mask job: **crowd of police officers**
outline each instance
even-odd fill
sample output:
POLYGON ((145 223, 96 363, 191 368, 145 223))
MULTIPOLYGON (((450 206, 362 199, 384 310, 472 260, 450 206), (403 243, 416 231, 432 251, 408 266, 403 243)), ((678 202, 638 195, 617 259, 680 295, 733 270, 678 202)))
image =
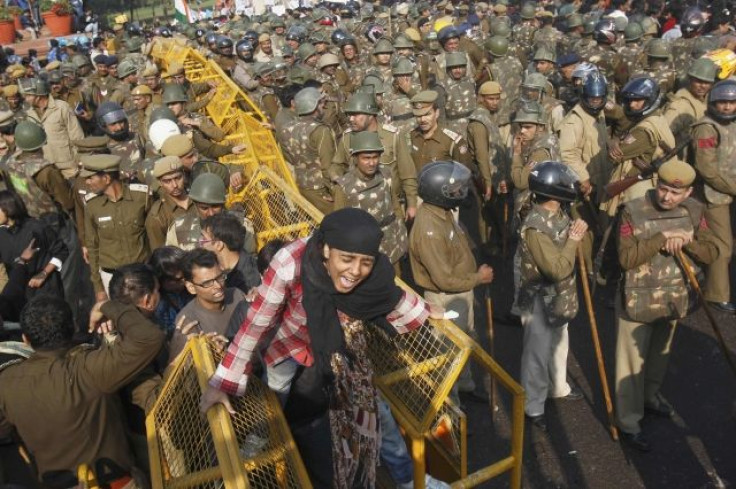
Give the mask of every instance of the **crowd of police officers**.
MULTIPOLYGON (((645 414, 672 417, 674 409, 660 393, 676 323, 696 305, 683 266, 696 267, 710 308, 731 318, 736 312, 730 287, 732 201, 736 191, 736 94, 733 17, 726 2, 591 1, 468 3, 444 0, 436 3, 330 3, 250 17, 236 13, 215 22, 142 28, 137 23, 117 24, 88 44, 70 44, 51 62, 12 64, 1 74, 0 135, 3 191, 0 195, 0 244, 6 297, 20 286, 19 301, 43 291, 66 299, 78 324, 86 324, 91 304, 107 300, 112 276, 124 265, 147 262, 155 250, 168 245, 187 251, 202 245, 202 220, 223 211, 236 215, 249 234, 243 249, 255 253, 252 224, 240 205, 224 211, 228 192, 238 192, 249 182, 243 170, 216 160, 248 149, 228 143, 227 134, 202 111, 218 91, 215 82, 190 82, 185 66, 172 62, 160 67, 149 52, 159 37, 187 46, 218 64, 264 114, 262 124, 272 130, 303 197, 325 214, 344 207, 359 207, 374 216, 384 234, 381 248, 401 276, 412 281, 428 300, 459 312, 458 325, 473 335, 473 289, 494 280, 492 269, 476 260, 498 255, 512 264, 515 301, 502 323, 524 325, 521 381, 527 393, 525 412, 533 427, 545 430, 544 406, 546 398, 581 399, 579 391, 566 380, 567 326, 581 307, 577 293, 576 258, 580 252, 592 283, 618 283, 618 294, 608 299, 618 318, 614 389, 617 424, 629 445, 644 452, 653 448, 639 425, 645 414), (42 231, 24 233, 30 218, 42 231), (30 263, 36 268, 21 276, 17 270, 30 263), (39 247, 46 258, 32 261, 39 247)), ((478 397, 484 394, 466 371, 458 382, 459 392, 478 397)), ((5 321, 18 321, 18 309, 2 303, 5 321)))

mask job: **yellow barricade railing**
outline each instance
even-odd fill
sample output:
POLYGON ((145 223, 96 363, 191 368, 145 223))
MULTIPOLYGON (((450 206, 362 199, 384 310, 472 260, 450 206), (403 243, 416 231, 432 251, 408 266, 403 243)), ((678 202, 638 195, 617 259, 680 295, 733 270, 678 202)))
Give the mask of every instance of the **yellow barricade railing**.
MULTIPOLYGON (((390 337, 377 328, 370 328, 369 354, 376 371, 375 382, 388 401, 397 419, 411 441, 411 451, 414 463, 416 489, 423 489, 426 467, 426 442, 430 443, 451 467, 456 478, 453 487, 473 487, 501 474, 511 472, 511 487, 520 488, 524 421, 523 390, 480 346, 449 321, 432 321, 412 333, 390 337), (467 427, 464 413, 449 400, 449 393, 467 362, 472 360, 499 382, 500 386, 511 393, 512 399, 510 452, 508 456, 469 475, 467 469, 467 427), (446 437, 437 437, 438 428, 444 428, 446 437)), ((248 180, 242 191, 228 197, 228 205, 241 205, 253 225, 259 248, 274 238, 288 241, 310 235, 322 218, 321 213, 297 192, 291 173, 270 131, 262 125, 263 115, 218 66, 192 49, 164 41, 165 46, 155 47, 152 53, 164 64, 173 60, 183 60, 190 81, 213 81, 218 85, 217 93, 206 109, 211 118, 228 134, 226 140, 249 147, 245 154, 226 157, 222 162, 243 165, 248 180)), ((185 478, 175 487, 188 487, 201 484, 201 479, 185 478)), ((196 411, 198 402, 193 398, 177 401, 196 411)), ((214 434, 199 432, 196 437, 202 440, 201 450, 214 434)), ((208 478, 214 474, 215 468, 209 466, 200 468, 208 478)), ((166 474, 158 467, 158 476, 161 481, 166 474)), ((149 424, 149 430, 157 430, 157 424, 149 424)))
POLYGON ((233 400, 233 407, 237 413, 232 416, 220 405, 209 410, 205 418, 199 412, 199 400, 216 365, 221 359, 221 353, 203 337, 190 339, 185 349, 177 359, 157 401, 147 417, 147 431, 153 489, 170 489, 195 487, 218 489, 274 488, 310 488, 310 482, 275 395, 256 378, 250 378, 245 396, 233 400))

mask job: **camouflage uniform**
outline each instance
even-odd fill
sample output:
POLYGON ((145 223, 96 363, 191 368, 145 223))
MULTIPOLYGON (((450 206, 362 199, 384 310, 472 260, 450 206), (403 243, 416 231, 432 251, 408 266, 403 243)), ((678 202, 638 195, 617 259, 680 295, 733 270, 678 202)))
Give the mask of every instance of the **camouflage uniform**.
POLYGON ((503 88, 501 96, 501 103, 498 113, 498 125, 503 125, 509 123, 513 111, 512 102, 520 97, 520 87, 523 80, 523 73, 524 69, 518 58, 508 55, 498 58, 494 58, 492 62, 486 66, 486 70, 489 74, 489 80, 498 82, 503 88))
POLYGON ((692 50, 696 43, 698 37, 692 38, 686 38, 682 37, 669 42, 672 55, 672 59, 673 69, 677 72, 686 74, 693 60, 691 54, 692 50))
POLYGON ((544 45, 550 48, 554 51, 556 51, 558 45, 563 37, 563 34, 552 25, 546 25, 534 32, 533 39, 533 43, 537 48, 544 45))
POLYGON ((632 74, 642 70, 646 62, 646 55, 641 44, 637 42, 627 42, 618 52, 622 60, 626 67, 627 73, 632 74))
POLYGON ((685 317, 696 301, 690 292, 683 272, 674 256, 659 252, 665 241, 662 231, 678 229, 694 232, 694 241, 683 248, 688 254, 704 264, 710 262, 718 255, 714 239, 703 216, 703 205, 690 198, 675 209, 664 211, 657 208, 655 190, 650 190, 643 196, 627 203, 622 214, 619 229, 619 260, 625 272, 621 297, 617 307, 618 324, 616 352, 615 392, 617 424, 624 433, 635 434, 640 432, 639 423, 644 415, 645 406, 656 408, 662 405, 659 390, 666 371, 671 343, 677 319, 685 317))
MULTIPOLYGON (((190 251, 196 248, 201 237, 201 221, 197 212, 196 205, 191 205, 184 215, 177 216, 170 225, 166 234, 166 245, 178 247, 185 251, 190 251)), ((234 209, 229 209, 223 211, 234 215, 243 221, 243 225, 247 232, 243 248, 247 253, 254 253, 256 249, 253 223, 241 211, 234 209)))
POLYGON ((626 70, 626 66, 621 56, 613 47, 596 43, 595 47, 593 47, 586 53, 587 57, 585 59, 591 63, 596 65, 609 82, 609 93, 616 93, 616 86, 623 86, 629 78, 626 70), (615 85, 610 85, 615 82, 615 85))
POLYGON ((718 241, 719 253, 718 258, 708 267, 705 286, 706 299, 713 302, 730 302, 730 288, 729 267, 733 250, 733 234, 731 224, 731 209, 736 190, 736 124, 732 122, 725 124, 717 122, 708 116, 704 116, 692 127, 693 143, 693 162, 700 178, 697 189, 698 196, 707 204, 705 215, 711 230, 718 241))
POLYGON ((665 94, 673 92, 674 90, 677 79, 677 72, 673 69, 669 63, 656 64, 648 66, 642 70, 632 74, 630 79, 645 77, 653 78, 658 84, 662 93, 665 94))
POLYGON ((519 48, 519 52, 517 53, 520 57, 520 61, 524 64, 530 60, 534 44, 534 36, 537 30, 535 26, 529 23, 516 24, 512 29, 512 38, 519 48))
MULTIPOLYGON (((529 174, 536 164, 548 160, 560 161, 559 141, 553 133, 542 131, 527 145, 522 147, 521 155, 512 155, 511 172, 511 179, 517 192, 515 196, 515 211, 514 215, 519 217, 522 222, 525 217, 530 207, 531 195, 528 189, 528 182, 529 174)), ((510 139, 513 140, 513 135, 510 135, 510 139)))
POLYGON ((363 209, 375 218, 384 234, 380 247, 380 251, 387 255, 392 264, 396 264, 406 253, 408 248, 408 237, 406 227, 401 217, 403 214, 399 200, 398 186, 393 183, 390 169, 380 167, 372 179, 366 179, 355 167, 337 180, 338 185, 335 192, 335 210, 347 207, 351 207, 363 209))
POLYGON ((23 153, 19 151, 7 160, 4 169, 11 187, 22 198, 30 217, 38 218, 57 214, 65 210, 71 212, 74 206, 70 189, 65 179, 58 168, 52 163, 44 159, 42 155, 23 153))
POLYGON ((444 81, 442 85, 445 91, 445 117, 448 122, 448 126, 462 135, 467 135, 467 130, 468 118, 477 107, 477 99, 475 91, 475 84, 473 80, 467 76, 460 79, 456 80, 449 76, 444 81))
POLYGON ((121 157, 120 170, 123 175, 130 181, 144 183, 150 180, 151 167, 144 169, 143 162, 145 153, 144 146, 137 135, 131 133, 128 139, 124 141, 117 141, 110 139, 108 146, 110 153, 121 157))
POLYGON ((342 109, 343 109, 346 99, 345 94, 342 90, 335 76, 329 76, 324 73, 320 73, 318 80, 322 85, 322 90, 326 95, 324 113, 321 120, 330 127, 334 133, 340 133, 348 122, 347 118, 342 109))
POLYGON ((269 121, 273 121, 281 105, 279 100, 273 88, 263 85, 259 85, 257 89, 249 93, 249 96, 256 106, 268 117, 269 121))
POLYGON ((593 53, 597 48, 597 42, 593 38, 589 37, 581 37, 572 47, 573 51, 577 53, 583 60, 588 60, 593 53))
POLYGON ((520 242, 518 254, 520 259, 520 283, 519 304, 524 332, 523 347, 521 359, 521 383, 526 392, 525 413, 529 416, 538 416, 544 414, 544 404, 547 398, 565 397, 572 392, 566 377, 567 354, 569 349, 567 324, 578 314, 577 286, 575 270, 577 242, 568 238, 570 219, 561 209, 554 213, 535 204, 520 227, 520 242))

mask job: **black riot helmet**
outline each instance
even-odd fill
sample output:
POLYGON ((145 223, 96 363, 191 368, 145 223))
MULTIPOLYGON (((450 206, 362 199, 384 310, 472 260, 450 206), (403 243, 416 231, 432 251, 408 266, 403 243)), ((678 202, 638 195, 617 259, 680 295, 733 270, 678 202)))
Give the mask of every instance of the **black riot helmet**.
POLYGON ((594 31, 594 36, 596 41, 603 44, 612 45, 616 40, 616 26, 615 21, 611 18, 602 18, 595 24, 594 31))
POLYGON ((332 32, 330 39, 333 45, 338 46, 342 46, 346 41, 353 40, 352 36, 344 30, 339 28, 332 32))
POLYGON ((707 104, 707 111, 708 115, 719 122, 726 123, 733 121, 736 117, 736 113, 732 114, 723 114, 716 109, 715 103, 719 101, 736 101, 736 80, 730 78, 718 82, 713 86, 708 95, 707 104))
POLYGON ((236 54, 242 61, 249 62, 253 61, 254 48, 251 42, 246 39, 242 39, 236 44, 235 49, 236 54))
POLYGON ((218 36, 216 44, 217 51, 220 55, 227 56, 232 56, 233 52, 233 43, 232 39, 226 36, 218 36))
POLYGON ((257 48, 258 44, 259 34, 254 30, 247 30, 243 35, 243 39, 245 39, 250 41, 254 49, 257 48))
POLYGON ((657 109, 661 105, 662 97, 658 83, 650 77, 645 76, 631 80, 623 87, 620 94, 623 105, 625 115, 630 119, 636 120, 648 116, 657 109), (634 100, 646 100, 642 109, 634 111, 630 107, 630 102, 634 100))
POLYGON ((99 106, 95 112, 95 120, 102 131, 112 139, 118 141, 125 141, 129 136, 129 123, 127 115, 122 107, 118 104, 114 102, 106 101, 99 106), (109 126, 123 121, 123 128, 116 131, 110 131, 109 126))
POLYGON ((705 17, 702 11, 697 7, 689 7, 684 12, 680 21, 680 25, 683 37, 688 38, 694 37, 702 30, 705 25, 705 17))
POLYGON ((210 50, 214 51, 216 47, 217 37, 218 39, 218 35, 217 33, 213 31, 208 31, 204 38, 205 42, 205 43, 210 50))
POLYGON ((460 163, 453 161, 436 161, 423 166, 418 176, 418 195, 426 202, 447 209, 458 207, 467 198, 472 175, 469 169, 460 163))
POLYGON ((535 197, 543 197, 543 200, 551 199, 562 203, 575 201, 579 192, 579 182, 578 178, 572 169, 563 163, 558 161, 544 161, 534 166, 529 175, 529 189, 535 197))
POLYGON ((606 78, 598 71, 593 71, 583 78, 582 84, 579 88, 580 92, 580 102, 583 107, 589 114, 596 115, 604 108, 608 91, 606 78), (599 103, 592 103, 592 99, 602 98, 599 103))

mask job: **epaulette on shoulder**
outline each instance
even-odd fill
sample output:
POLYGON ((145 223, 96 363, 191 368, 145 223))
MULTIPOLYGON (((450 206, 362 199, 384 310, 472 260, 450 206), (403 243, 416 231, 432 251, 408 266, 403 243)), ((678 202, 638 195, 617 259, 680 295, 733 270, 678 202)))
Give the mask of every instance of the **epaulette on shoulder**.
POLYGON ((83 199, 85 203, 86 203, 90 201, 99 196, 99 194, 94 193, 90 192, 86 192, 84 195, 83 199))
POLYGON ((149 186, 145 184, 135 183, 129 184, 130 191, 143 192, 147 194, 149 193, 149 186))
POLYGON ((461 139, 461 135, 447 128, 443 128, 443 133, 449 137, 456 143, 458 143, 461 139))
POLYGON ((388 131, 393 133, 397 133, 399 130, 397 127, 391 124, 387 123, 385 123, 384 125, 383 123, 383 128, 388 131))

